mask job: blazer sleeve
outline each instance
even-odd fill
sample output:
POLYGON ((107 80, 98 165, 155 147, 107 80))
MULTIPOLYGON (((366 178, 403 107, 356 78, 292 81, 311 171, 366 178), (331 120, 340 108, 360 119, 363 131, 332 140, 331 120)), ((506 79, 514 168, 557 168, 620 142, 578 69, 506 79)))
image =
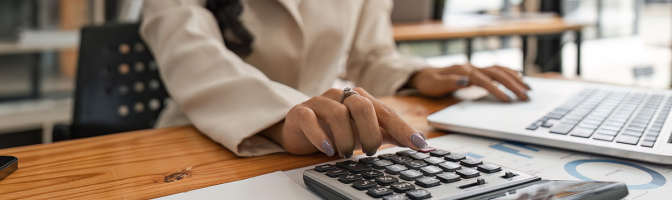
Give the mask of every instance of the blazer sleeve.
POLYGON ((179 105, 196 128, 237 155, 246 157, 262 155, 285 151, 281 146, 263 137, 255 134, 286 118, 286 114, 293 106, 309 99, 306 95, 288 86, 271 80, 256 68, 246 63, 235 54, 224 46, 223 39, 215 19, 211 12, 204 8, 204 1, 192 0, 146 0, 143 7, 143 20, 140 32, 153 53, 160 70, 161 76, 171 97, 179 105))
POLYGON ((366 0, 361 10, 360 16, 346 66, 347 78, 355 83, 355 85, 362 87, 375 96, 385 96, 394 95, 409 80, 410 76, 421 69, 428 67, 423 61, 401 56, 397 50, 393 36, 392 25, 390 18, 392 7, 392 0, 366 0))

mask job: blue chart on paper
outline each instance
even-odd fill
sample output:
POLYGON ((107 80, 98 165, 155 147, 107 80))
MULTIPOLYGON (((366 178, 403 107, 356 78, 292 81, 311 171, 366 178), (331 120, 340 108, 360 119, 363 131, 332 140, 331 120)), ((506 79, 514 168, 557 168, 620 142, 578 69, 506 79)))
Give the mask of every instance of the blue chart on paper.
POLYGON ((480 155, 470 152, 465 152, 467 153, 463 153, 463 155, 471 157, 478 159, 481 159, 485 157, 485 156, 480 155))
POLYGON ((509 153, 528 158, 534 158, 531 156, 520 153, 520 150, 514 149, 503 145, 510 145, 518 147, 532 151, 537 152, 540 150, 526 145, 527 144, 517 142, 505 141, 507 142, 502 142, 492 145, 488 146, 491 148, 495 149, 509 153))
POLYGON ((596 181, 583 175, 577 171, 577 167, 582 164, 598 162, 618 164, 628 166, 639 169, 647 173, 652 177, 652 181, 648 183, 637 185, 627 185, 628 189, 637 190, 644 190, 657 188, 662 186, 666 184, 666 179, 664 176, 657 172, 648 168, 635 164, 613 160, 603 159, 585 159, 581 160, 576 160, 565 164, 564 167, 565 171, 571 175, 579 179, 586 181, 596 181))

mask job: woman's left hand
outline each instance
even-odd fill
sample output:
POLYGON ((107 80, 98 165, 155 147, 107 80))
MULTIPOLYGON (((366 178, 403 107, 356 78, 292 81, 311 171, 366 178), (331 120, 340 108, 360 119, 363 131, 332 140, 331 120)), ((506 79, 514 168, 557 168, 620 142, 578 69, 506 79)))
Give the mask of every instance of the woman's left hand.
POLYGON ((506 102, 512 101, 505 93, 501 91, 493 84, 493 80, 502 84, 518 96, 519 100, 527 101, 529 98, 526 93, 531 88, 518 76, 518 72, 510 69, 498 66, 483 68, 477 68, 467 64, 465 65, 459 65, 443 68, 427 68, 418 72, 410 79, 408 83, 410 87, 418 89, 421 94, 428 96, 443 96, 456 90, 462 88, 472 85, 476 85, 482 87, 487 90, 499 99, 506 102))

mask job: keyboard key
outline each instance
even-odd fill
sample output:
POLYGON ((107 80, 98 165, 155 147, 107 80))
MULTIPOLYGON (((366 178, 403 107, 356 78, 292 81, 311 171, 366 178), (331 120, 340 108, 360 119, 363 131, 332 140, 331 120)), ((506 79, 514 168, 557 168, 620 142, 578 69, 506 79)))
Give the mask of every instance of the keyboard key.
POLYGON ((370 171, 362 172, 361 175, 362 175, 364 179, 373 179, 377 177, 383 176, 384 174, 380 171, 376 170, 372 170, 370 171))
POLYGON ((424 161, 420 160, 415 160, 407 162, 405 164, 408 168, 412 169, 416 169, 416 170, 422 167, 427 166, 427 165, 424 161))
POLYGON ((410 157, 417 160, 421 160, 427 158, 431 157, 430 156, 429 154, 423 153, 417 153, 410 155, 410 157))
POLYGON ((646 127, 647 125, 647 123, 635 122, 633 122, 629 125, 631 126, 642 127, 646 127))
POLYGON ((622 135, 618 137, 616 141, 619 143, 634 145, 639 141, 639 137, 628 136, 626 135, 622 135))
POLYGON ((600 128, 603 129, 617 131, 617 132, 620 131, 621 127, 617 126, 608 125, 604 125, 600 128))
POLYGON ((393 163, 400 164, 406 164, 404 163, 410 161, 414 160, 409 157, 405 156, 398 156, 400 157, 396 157, 389 160, 393 162, 393 163))
POLYGON ((588 119, 584 120, 580 123, 583 124, 590 124, 597 125, 599 126, 602 122, 601 120, 597 120, 588 119))
POLYGON ((431 196, 430 192, 427 191, 422 189, 414 189, 416 190, 411 190, 407 192, 406 193, 407 196, 413 200, 418 200, 430 198, 431 196))
POLYGON ((442 157, 446 155, 448 155, 451 153, 448 151, 437 149, 437 150, 430 152, 430 154, 431 156, 442 157))
POLYGON ((480 176, 480 175, 479 171, 469 168, 462 168, 464 169, 457 170, 456 173, 461 176, 461 177, 466 179, 480 176))
POLYGON ((545 123, 541 124, 541 127, 548 128, 552 127, 553 125, 553 123, 547 122, 543 122, 545 123))
POLYGON ((437 157, 432 157, 424 159, 424 162, 428 163, 430 165, 437 165, 441 163, 446 162, 444 159, 437 157))
POLYGON ((649 135, 653 135, 658 136, 659 135, 659 131, 654 131, 650 130, 646 133, 649 135))
POLYGON ((405 151, 400 151, 396 152, 396 155, 401 156, 409 156, 409 155, 417 153, 417 151, 413 150, 403 150, 405 151))
POLYGON ((403 193, 409 190, 415 189, 415 187, 413 184, 406 182, 398 182, 390 185, 390 188, 394 190, 396 192, 403 193))
POLYGON ((444 157, 444 159, 448 161, 457 162, 461 160, 466 158, 466 156, 459 154, 451 154, 449 155, 444 157))
POLYGON ((645 142, 646 141, 653 141, 655 142, 657 138, 657 136, 651 135, 647 135, 643 138, 645 142))
POLYGON ((446 172, 436 175, 436 178, 440 180, 441 182, 448 183, 456 182, 460 180, 461 180, 460 176, 452 172, 446 172))
POLYGON ((388 195, 383 197, 383 200, 408 200, 408 198, 404 193, 400 193, 398 194, 394 194, 388 195))
POLYGON ((349 174, 340 175, 338 180, 344 183, 351 183, 355 181, 363 179, 361 175, 349 173, 349 174))
POLYGON ((376 182, 375 181, 365 180, 358 180, 353 182, 352 187, 359 190, 365 190, 369 188, 377 186, 376 182))
POLYGON ((593 139, 597 140, 606 141, 612 141, 614 139, 615 135, 611 135, 595 134, 597 135, 593 136, 593 139))
POLYGON ((443 169, 443 171, 450 172, 455 172, 457 170, 462 168, 463 167, 459 164, 454 162, 446 162, 439 164, 439 167, 443 169))
POLYGON ((467 167, 475 167, 483 163, 481 160, 474 158, 468 158, 460 161, 460 164, 467 167))
POLYGON ((428 166, 427 166, 420 168, 420 171, 426 176, 433 176, 437 174, 441 173, 444 171, 440 168, 435 166, 430 166, 432 165, 428 166))
POLYGON ((585 123, 581 122, 583 123, 578 124, 578 127, 582 128, 595 129, 599 126, 599 124, 595 124, 585 123))
POLYGON ((539 125, 537 123, 533 123, 535 124, 532 124, 527 127, 526 126, 526 130, 534 130, 538 129, 539 125))
POLYGON ((478 165, 477 170, 483 172, 488 173, 492 173, 501 171, 501 167, 497 165, 489 163, 485 163, 485 164, 478 165))
POLYGON ((380 176, 382 177, 378 177, 374 178, 377 184, 381 185, 386 186, 399 181, 399 179, 395 177, 391 176, 380 176))
POLYGON ((614 136, 619 132, 617 131, 609 130, 605 129, 601 129, 597 131, 598 134, 609 135, 614 136))
POLYGON ((642 132, 646 129, 642 127, 629 126, 625 129, 628 130, 638 132, 642 132))
POLYGON ((380 198, 382 197, 393 193, 393 190, 389 189, 385 187, 373 187, 368 189, 367 194, 375 198, 380 198))
POLYGON ((397 175, 402 171, 408 170, 408 168, 406 166, 398 164, 393 164, 395 165, 386 166, 386 168, 385 172, 389 173, 390 174, 397 175))
POLYGON ((383 154, 378 156, 379 159, 384 160, 388 160, 395 157, 399 157, 395 154, 390 153, 388 154, 383 154))
POLYGON ((314 169, 319 172, 325 172, 329 170, 336 169, 336 166, 331 164, 323 164, 325 165, 320 165, 315 167, 314 169))
POLYGON ((420 172, 416 170, 406 170, 401 172, 399 177, 403 179, 408 181, 412 181, 423 176, 424 175, 420 172))
POLYGON ((565 114, 557 113, 550 113, 545 116, 548 117, 550 119, 561 119, 564 115, 565 114))
POLYGON ((591 136, 593 133, 595 129, 579 128, 574 128, 570 133, 571 136, 587 138, 591 136))
POLYGON ((626 130, 622 133, 622 135, 626 135, 636 137, 640 137, 643 133, 638 131, 626 130))
POLYGON ((330 177, 335 178, 345 174, 346 174, 350 173, 346 170, 344 169, 335 169, 327 171, 326 175, 330 177))
POLYGON ((574 128, 574 125, 572 124, 564 123, 560 123, 558 124, 553 126, 549 132, 552 133, 559 134, 563 134, 563 135, 567 134, 570 130, 574 128))
POLYGON ((654 141, 643 141, 641 144, 642 147, 652 147, 654 145, 654 141))
POLYGON ((376 160, 378 161, 373 161, 371 164, 373 165, 371 166, 377 169, 383 169, 387 166, 395 164, 388 160, 376 160))
POLYGON ((379 160, 379 158, 373 157, 367 157, 359 159, 359 162, 363 164, 367 164, 367 165, 372 163, 374 161, 379 160))
POLYGON ((427 177, 422 177, 415 180, 415 184, 425 188, 428 188, 440 185, 440 181, 438 179, 431 177, 429 177, 425 176, 427 177))

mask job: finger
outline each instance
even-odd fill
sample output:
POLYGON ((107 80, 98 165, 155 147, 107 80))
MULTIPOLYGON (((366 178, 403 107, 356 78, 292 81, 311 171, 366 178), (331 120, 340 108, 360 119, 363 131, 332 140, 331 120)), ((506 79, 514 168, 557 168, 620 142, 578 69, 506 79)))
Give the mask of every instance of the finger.
POLYGON ((531 90, 530 86, 523 81, 522 76, 518 75, 520 74, 520 72, 507 68, 503 67, 499 67, 505 71, 512 77, 520 84, 524 86, 527 90, 531 90))
POLYGON ((360 95, 353 95, 344 99, 343 103, 348 108, 350 115, 354 121, 357 128, 362 150, 364 152, 369 156, 371 156, 375 154, 382 143, 382 137, 380 129, 372 102, 368 99, 360 95))
POLYGON ((298 105, 291 110, 286 118, 286 122, 292 123, 285 125, 291 126, 298 127, 300 130, 313 145, 328 156, 333 156, 335 153, 332 143, 327 135, 320 125, 317 117, 315 113, 309 108, 302 105, 298 105))
POLYGON ((446 75, 443 75, 439 76, 437 80, 437 84, 443 87, 445 91, 442 93, 448 93, 456 91, 456 90, 470 86, 470 78, 467 76, 460 75, 454 74, 450 74, 446 75))
POLYGON ((321 96, 317 96, 302 104, 314 111, 317 117, 325 121, 330 127, 332 131, 334 139, 334 143, 338 151, 340 156, 348 158, 352 156, 355 146, 355 141, 352 129, 349 112, 346 106, 334 100, 321 96))
POLYGON ((471 83, 482 87, 499 99, 506 102, 510 102, 511 101, 509 97, 504 93, 498 89, 494 84, 493 86, 493 80, 488 76, 477 70, 472 73, 471 78, 471 83))
POLYGON ((379 125, 392 136, 395 140, 403 145, 412 149, 417 150, 421 149, 427 146, 427 144, 422 136, 423 134, 409 124, 393 109, 374 97, 364 90, 360 88, 353 89, 361 95, 369 99, 373 103, 379 125))
POLYGON ((487 75, 493 78, 502 84, 517 95, 518 96, 520 100, 525 100, 523 101, 529 100, 529 98, 526 94, 527 90, 524 86, 519 83, 505 71, 499 67, 490 67, 492 68, 483 69, 482 72, 487 75))

